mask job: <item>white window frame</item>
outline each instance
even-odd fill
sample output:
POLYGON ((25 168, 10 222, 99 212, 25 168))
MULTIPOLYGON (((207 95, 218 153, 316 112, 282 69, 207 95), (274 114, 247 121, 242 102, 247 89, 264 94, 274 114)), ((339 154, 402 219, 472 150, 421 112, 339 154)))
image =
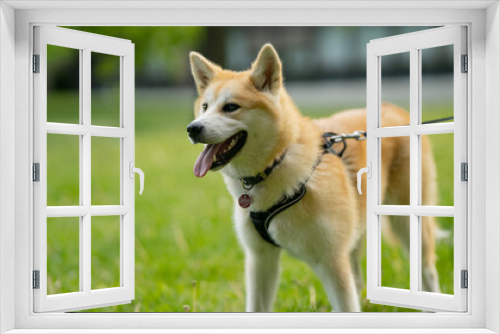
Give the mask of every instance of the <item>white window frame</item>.
POLYGON ((238 332, 237 328, 253 328, 252 332, 269 333, 328 333, 341 332, 340 328, 351 328, 350 333, 457 333, 498 333, 500 329, 500 204, 500 153, 498 149, 500 142, 500 98, 497 93, 500 89, 500 17, 498 1, 358 1, 239 1, 235 2, 155 1, 5 1, 0 4, 0 194, 0 330, 15 333, 72 332, 85 328, 88 333, 110 333, 112 329, 127 329, 127 333, 142 333, 145 328, 158 329, 158 333, 238 332), (467 25, 469 33, 469 113, 468 126, 470 159, 469 174, 469 223, 468 266, 469 270, 468 309, 466 313, 402 314, 295 314, 159 314, 33 314, 33 292, 31 288, 33 207, 31 174, 32 140, 31 61, 32 27, 37 24, 82 25, 293 25, 301 26, 316 25, 394 25, 427 26, 457 24, 467 25), (175 328, 193 329, 183 331, 175 328))

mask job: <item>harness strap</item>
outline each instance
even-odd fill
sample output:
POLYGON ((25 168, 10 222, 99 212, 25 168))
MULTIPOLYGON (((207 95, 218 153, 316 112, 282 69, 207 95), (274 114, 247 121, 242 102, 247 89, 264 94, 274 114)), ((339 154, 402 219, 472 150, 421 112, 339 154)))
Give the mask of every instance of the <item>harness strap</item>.
POLYGON ((269 243, 277 247, 280 247, 269 234, 268 229, 270 223, 272 219, 275 216, 298 202, 305 196, 306 192, 306 188, 305 183, 302 183, 297 191, 291 196, 286 196, 282 198, 279 202, 272 207, 266 211, 253 212, 252 210, 250 213, 250 217, 252 221, 255 228, 262 238, 269 243))
POLYGON ((343 154, 347 147, 347 144, 345 140, 347 138, 343 138, 343 136, 333 132, 324 132, 322 136, 324 141, 323 148, 324 152, 322 153, 330 153, 336 155, 341 158, 343 154), (333 137, 339 137, 340 141, 343 145, 340 151, 334 150, 333 146, 336 142, 330 139, 333 137))
MULTIPOLYGON (((312 167, 312 171, 310 176, 305 181, 300 184, 298 188, 292 196, 284 196, 274 205, 266 211, 261 211, 257 212, 253 211, 250 212, 250 217, 255 228, 262 238, 267 242, 277 247, 280 247, 269 234, 268 229, 272 219, 281 212, 294 205, 304 197, 306 193, 306 184, 312 175, 312 173, 320 163, 324 154, 333 154, 341 157, 346 148, 346 143, 344 139, 342 139, 344 146, 340 152, 334 150, 332 146, 336 143, 329 138, 337 134, 328 132, 323 134, 324 143, 321 147, 322 151, 321 155, 312 167)), ((270 168, 269 174, 283 159, 286 152, 277 160, 276 160, 270 168)), ((265 179, 261 178, 257 183, 265 179)))

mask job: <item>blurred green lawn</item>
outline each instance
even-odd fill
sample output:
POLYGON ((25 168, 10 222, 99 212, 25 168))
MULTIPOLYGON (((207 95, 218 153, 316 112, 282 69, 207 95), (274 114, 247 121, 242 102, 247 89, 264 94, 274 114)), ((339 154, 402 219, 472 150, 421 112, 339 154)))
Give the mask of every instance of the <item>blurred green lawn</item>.
MULTIPOLYGON (((219 174, 210 172, 203 180, 193 176, 192 166, 202 147, 189 144, 186 135, 185 127, 192 119, 192 100, 171 99, 160 95, 142 95, 138 93, 136 97, 136 165, 146 173, 145 192, 140 197, 136 183, 135 300, 130 304, 91 310, 97 312, 244 312, 244 255, 236 239, 232 223, 232 201, 219 174)), ((78 291, 78 218, 51 218, 48 222, 48 287, 49 293, 78 291)), ((321 283, 306 265, 284 253, 282 257, 282 273, 274 310, 278 312, 330 312, 330 306, 321 283)), ((48 151, 48 205, 78 205, 78 138, 69 136, 50 135, 48 151)), ((92 289, 119 285, 119 232, 118 217, 92 217, 92 289)), ((92 148, 92 204, 119 204, 119 148, 113 139, 100 140, 92 148)), ((409 259, 399 246, 383 242, 383 285, 409 288, 409 259)), ((441 204, 452 204, 452 166, 449 162, 452 156, 453 136, 438 139, 433 138, 434 152, 439 168, 441 204)), ((453 248, 451 235, 438 243, 438 267, 442 292, 453 293, 453 248)), ((59 92, 51 94, 49 100, 49 120, 68 121, 75 118, 71 107, 77 100, 77 94, 59 92)), ((110 101, 108 97, 96 94, 92 97, 93 114, 94 124, 109 124, 116 116, 116 95, 110 101)), ((362 292, 362 310, 370 312, 413 311, 406 309, 370 304, 362 292)), ((332 114, 331 109, 302 110, 314 118, 332 114)), ((452 113, 451 107, 435 107, 435 114, 446 116, 452 113)), ((440 224, 443 230, 452 230, 449 220, 440 224)))

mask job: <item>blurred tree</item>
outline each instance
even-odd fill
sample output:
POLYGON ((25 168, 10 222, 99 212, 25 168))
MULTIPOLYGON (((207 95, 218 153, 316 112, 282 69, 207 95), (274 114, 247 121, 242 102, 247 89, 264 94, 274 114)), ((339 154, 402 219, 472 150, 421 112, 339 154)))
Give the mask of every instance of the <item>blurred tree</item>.
POLYGON ((224 67, 226 66, 226 59, 225 55, 226 49, 228 27, 218 27, 212 26, 207 28, 206 37, 203 42, 201 46, 201 51, 205 57, 224 67))
MULTIPOLYGON (((135 45, 136 81, 140 84, 153 84, 177 83, 185 78, 183 72, 187 70, 187 54, 190 50, 197 49, 204 39, 206 34, 206 27, 154 27, 89 26, 85 27, 65 27, 72 29, 103 35, 131 40, 135 45), (178 55, 182 53, 182 58, 178 55)), ((78 67, 78 62, 73 51, 63 48, 57 48, 48 58, 49 66, 56 63, 59 72, 64 73, 72 67, 78 67)), ((97 55, 93 59, 92 74, 96 80, 95 83, 104 82, 109 77, 113 76, 114 67, 111 57, 101 57, 97 55)), ((57 89, 71 88, 75 87, 53 87, 57 89)), ((58 81, 49 84, 57 85, 58 81)), ((72 68, 72 73, 76 69, 72 68)))

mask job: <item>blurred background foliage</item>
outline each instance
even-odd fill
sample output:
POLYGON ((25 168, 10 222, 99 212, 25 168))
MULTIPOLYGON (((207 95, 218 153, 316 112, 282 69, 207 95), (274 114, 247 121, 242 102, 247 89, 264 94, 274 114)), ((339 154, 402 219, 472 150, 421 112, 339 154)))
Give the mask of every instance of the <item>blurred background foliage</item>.
MULTIPOLYGON (((159 87, 185 85, 191 85, 188 58, 189 51, 197 51, 221 66, 235 70, 245 70, 254 59, 256 53, 264 43, 271 42, 279 52, 284 66, 285 79, 289 81, 320 81, 349 78, 365 78, 366 44, 372 39, 426 29, 430 27, 247 27, 129 27, 109 26, 107 27, 66 27, 92 33, 131 40, 136 45, 136 86, 141 87, 159 87)), ((61 47, 56 57, 48 60, 57 64, 59 74, 63 74, 78 65, 74 54, 61 47)), ((104 84, 113 67, 109 60, 97 58, 92 64, 93 75, 100 84, 104 84)), ((445 57, 438 55, 429 63, 435 73, 445 72, 450 69, 445 57)), ((404 74, 405 68, 404 61, 395 59, 387 70, 387 75, 396 76, 404 74)), ((48 83, 56 89, 72 88, 74 84, 64 80, 64 75, 56 76, 58 80, 48 83)))
MULTIPOLYGON (((186 66, 187 53, 202 44, 208 30, 204 27, 126 27, 110 26, 100 27, 66 27, 73 29, 103 35, 131 40, 136 45, 135 52, 136 82, 138 86, 158 86, 168 84, 174 84, 186 81, 186 72, 190 72, 186 66)), ((104 84, 114 68, 111 60, 98 57, 92 65, 92 74, 100 85, 104 84)), ((56 63, 60 66, 59 72, 63 73, 67 70, 71 71, 74 66, 78 64, 75 60, 75 55, 64 48, 60 48, 57 55, 48 61, 56 63)), ((66 88, 62 80, 54 83, 58 89, 66 88)))

